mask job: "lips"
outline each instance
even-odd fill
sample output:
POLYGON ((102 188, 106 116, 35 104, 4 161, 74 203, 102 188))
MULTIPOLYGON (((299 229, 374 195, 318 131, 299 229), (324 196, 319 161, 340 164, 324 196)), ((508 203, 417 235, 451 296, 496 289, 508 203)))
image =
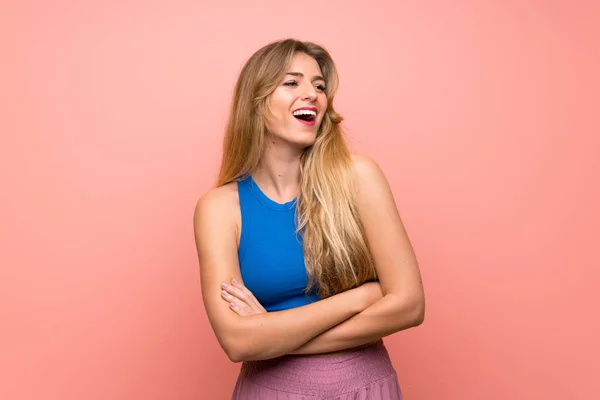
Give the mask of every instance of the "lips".
POLYGON ((303 107, 293 111, 292 114, 298 121, 306 125, 313 126, 315 122, 318 111, 317 107, 303 107))

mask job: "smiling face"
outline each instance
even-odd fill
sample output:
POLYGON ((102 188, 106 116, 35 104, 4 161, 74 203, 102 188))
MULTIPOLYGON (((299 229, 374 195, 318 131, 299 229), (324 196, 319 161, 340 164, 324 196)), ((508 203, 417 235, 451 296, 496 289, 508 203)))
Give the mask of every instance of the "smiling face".
POLYGON ((316 138, 319 128, 327 107, 327 99, 325 91, 325 81, 317 61, 312 57, 304 53, 299 52, 294 55, 284 77, 274 92, 270 95, 268 103, 271 112, 267 122, 270 134, 270 139, 279 142, 284 142, 296 147, 303 149, 313 144, 316 138))

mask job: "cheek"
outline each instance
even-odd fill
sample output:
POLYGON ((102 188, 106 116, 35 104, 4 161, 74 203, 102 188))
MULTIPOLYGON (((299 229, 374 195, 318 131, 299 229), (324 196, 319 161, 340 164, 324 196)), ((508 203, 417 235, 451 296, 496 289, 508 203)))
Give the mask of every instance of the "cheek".
POLYGON ((269 128, 272 129, 276 128, 276 127, 281 125, 282 115, 281 117, 281 112, 277 106, 276 104, 270 104, 267 111, 267 116, 266 121, 269 128))
POLYGON ((282 127, 289 123, 286 118, 286 114, 280 110, 273 110, 269 122, 273 127, 275 129, 278 127, 282 127))
POLYGON ((277 96, 272 98, 269 104, 270 114, 269 121, 275 125, 279 125, 287 123, 287 119, 289 111, 288 109, 289 107, 288 102, 284 101, 287 99, 277 96))
MULTIPOLYGON (((319 102, 319 109, 322 110, 326 111, 327 110, 328 102, 326 98, 321 102, 319 102)), ((321 115, 321 121, 324 118, 325 114, 325 112, 324 111, 321 115)))
POLYGON ((326 96, 324 95, 322 95, 322 97, 319 101, 319 108, 323 110, 327 110, 326 109, 328 105, 328 100, 326 96))

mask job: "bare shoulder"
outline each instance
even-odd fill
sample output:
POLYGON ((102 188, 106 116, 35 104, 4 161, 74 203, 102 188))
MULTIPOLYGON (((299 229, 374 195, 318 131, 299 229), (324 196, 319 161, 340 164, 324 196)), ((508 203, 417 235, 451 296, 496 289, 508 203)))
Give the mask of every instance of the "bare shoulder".
POLYGON ((220 283, 233 278, 239 278, 240 273, 238 264, 237 253, 239 233, 239 222, 241 221, 237 183, 233 182, 229 184, 209 190, 197 202, 194 214, 194 233, 200 267, 203 296, 220 292, 220 283))
POLYGON ((233 182, 222 186, 214 188, 210 190, 200 197, 196 204, 194 212, 194 228, 197 235, 201 232, 208 233, 222 233, 226 230, 235 233, 238 231, 240 218, 239 199, 237 188, 237 182, 233 182))
POLYGON ((367 195, 372 195, 367 197, 389 191, 389 185, 383 172, 375 160, 368 156, 359 154, 351 154, 357 186, 357 189, 359 197, 363 198, 367 195))
POLYGON ((195 214, 201 217, 207 214, 211 215, 215 213, 220 214, 221 217, 224 214, 228 214, 235 210, 235 208, 239 206, 239 199, 237 189, 237 182, 233 182, 222 186, 213 188, 202 195, 196 203, 195 214))

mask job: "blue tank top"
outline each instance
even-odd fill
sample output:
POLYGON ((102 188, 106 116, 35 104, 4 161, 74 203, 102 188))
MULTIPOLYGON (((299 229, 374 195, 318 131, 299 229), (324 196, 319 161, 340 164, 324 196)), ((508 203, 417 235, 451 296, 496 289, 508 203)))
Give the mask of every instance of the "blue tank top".
POLYGON ((242 227, 238 255, 241 275, 245 285, 267 311, 278 311, 302 306, 318 300, 316 293, 305 294, 307 279, 301 236, 296 234, 296 200, 281 204, 276 202, 267 197, 250 176, 238 182, 238 188, 242 227))

